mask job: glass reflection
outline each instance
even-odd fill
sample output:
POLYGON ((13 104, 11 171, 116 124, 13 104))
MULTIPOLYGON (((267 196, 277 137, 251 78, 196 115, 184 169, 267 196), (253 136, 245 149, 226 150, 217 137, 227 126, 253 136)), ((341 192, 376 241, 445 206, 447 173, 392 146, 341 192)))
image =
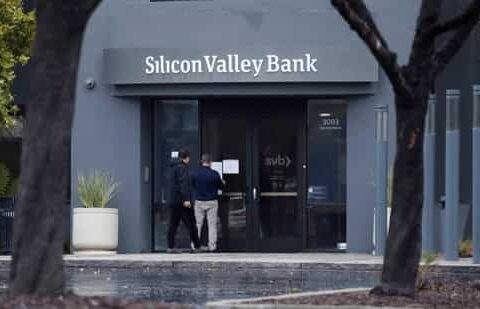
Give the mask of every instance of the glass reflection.
POLYGON ((259 126, 258 131, 260 158, 259 162, 260 168, 259 174, 260 192, 259 212, 260 226, 260 239, 270 238, 294 236, 298 235, 297 222, 298 209, 297 196, 297 125, 296 121, 288 121, 285 116, 271 119, 263 119, 259 126))
MULTIPOLYGON (((199 151, 199 145, 198 102, 191 100, 179 100, 161 101, 154 101, 154 193, 154 251, 165 250, 167 246, 167 240, 166 238, 168 226, 169 213, 170 209, 166 205, 166 194, 169 166, 172 157, 172 153, 182 149, 189 149, 192 159, 191 167, 194 167, 199 161, 198 155, 199 151)), ((176 237, 176 243, 178 247, 188 248, 190 246, 187 231, 181 224, 176 237)))
POLYGON ((317 101, 309 103, 308 118, 308 182, 307 205, 307 248, 342 248, 340 244, 346 242, 346 139, 347 121, 346 105, 336 101, 328 102, 317 101))

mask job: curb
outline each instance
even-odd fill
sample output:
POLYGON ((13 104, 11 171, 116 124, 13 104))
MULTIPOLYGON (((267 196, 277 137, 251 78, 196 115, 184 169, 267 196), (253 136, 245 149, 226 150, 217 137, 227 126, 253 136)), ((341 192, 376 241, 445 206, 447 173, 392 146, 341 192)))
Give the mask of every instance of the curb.
POLYGON ((274 296, 240 299, 234 299, 211 302, 204 305, 208 309, 354 309, 358 308, 367 309, 377 309, 381 308, 386 309, 394 309, 394 307, 383 307, 361 306, 355 305, 341 306, 319 305, 282 304, 245 304, 245 302, 251 302, 275 300, 298 298, 312 296, 337 294, 346 293, 351 293, 368 291, 370 288, 349 288, 351 289, 329 290, 325 291, 309 292, 289 294, 285 294, 274 296))
POLYGON ((248 302, 255 302, 277 300, 288 299, 292 299, 312 296, 325 295, 335 294, 350 293, 362 292, 370 290, 369 288, 348 288, 350 289, 327 290, 323 291, 309 292, 296 293, 276 295, 277 296, 269 296, 249 298, 239 299, 232 299, 210 302, 205 305, 210 306, 219 306, 240 304, 244 304, 248 302))
MULTIPOLYGON (((172 269, 183 270, 193 269, 203 271, 256 271, 261 270, 306 271, 347 271, 380 272, 382 269, 382 263, 369 263, 361 262, 357 263, 349 262, 340 263, 330 262, 320 262, 310 263, 301 262, 295 263, 275 262, 235 261, 181 261, 183 260, 170 261, 160 260, 162 261, 128 260, 94 259, 71 259, 67 258, 64 263, 65 267, 74 271, 78 269, 134 269, 151 271, 172 269)), ((468 265, 447 265, 437 264, 430 267, 429 273, 435 275, 480 275, 480 265, 466 264, 468 265)), ((8 271, 11 260, 7 257, 0 257, 0 271, 8 271)))

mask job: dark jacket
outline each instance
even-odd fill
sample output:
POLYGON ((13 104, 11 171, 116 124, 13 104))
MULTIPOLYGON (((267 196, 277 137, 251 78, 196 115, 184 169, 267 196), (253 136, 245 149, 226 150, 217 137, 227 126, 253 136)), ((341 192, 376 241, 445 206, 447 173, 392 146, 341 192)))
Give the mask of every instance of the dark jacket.
POLYGON ((209 167, 202 166, 194 173, 193 178, 193 186, 195 190, 195 199, 201 201, 207 201, 218 200, 218 190, 222 188, 223 184, 218 172, 214 171, 209 167))
POLYGON ((192 178, 187 165, 180 160, 173 160, 170 166, 170 169, 168 183, 168 191, 167 204, 170 206, 180 206, 186 201, 192 201, 192 178))

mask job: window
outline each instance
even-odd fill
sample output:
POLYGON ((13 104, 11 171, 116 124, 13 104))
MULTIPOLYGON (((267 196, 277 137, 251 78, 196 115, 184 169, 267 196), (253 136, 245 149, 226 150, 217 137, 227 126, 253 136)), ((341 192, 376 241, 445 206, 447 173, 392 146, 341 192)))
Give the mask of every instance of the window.
MULTIPOLYGON (((154 101, 154 108, 154 167, 154 251, 166 249, 167 245, 167 234, 169 214, 169 209, 166 204, 167 184, 170 163, 172 158, 172 154, 182 149, 187 149, 190 153, 193 168, 199 160, 200 145, 199 140, 198 102, 193 100, 171 100, 169 101, 154 101)), ((182 224, 176 238, 176 243, 178 247, 189 247, 189 237, 182 224)))
POLYGON ((308 235, 307 242, 309 248, 336 248, 339 243, 345 242, 346 235, 346 136, 347 124, 346 105, 341 101, 325 101, 319 100, 309 102, 308 119, 308 177, 307 210, 308 235))

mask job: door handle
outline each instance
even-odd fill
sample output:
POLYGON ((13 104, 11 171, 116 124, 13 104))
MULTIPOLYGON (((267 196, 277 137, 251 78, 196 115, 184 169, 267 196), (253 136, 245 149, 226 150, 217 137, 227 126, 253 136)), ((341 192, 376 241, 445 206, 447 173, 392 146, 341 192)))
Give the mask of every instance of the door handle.
POLYGON ((298 196, 298 193, 296 192, 261 192, 260 195, 260 197, 294 197, 298 196))
POLYGON ((256 201, 257 199, 257 190, 255 186, 253 189, 253 200, 256 201))

